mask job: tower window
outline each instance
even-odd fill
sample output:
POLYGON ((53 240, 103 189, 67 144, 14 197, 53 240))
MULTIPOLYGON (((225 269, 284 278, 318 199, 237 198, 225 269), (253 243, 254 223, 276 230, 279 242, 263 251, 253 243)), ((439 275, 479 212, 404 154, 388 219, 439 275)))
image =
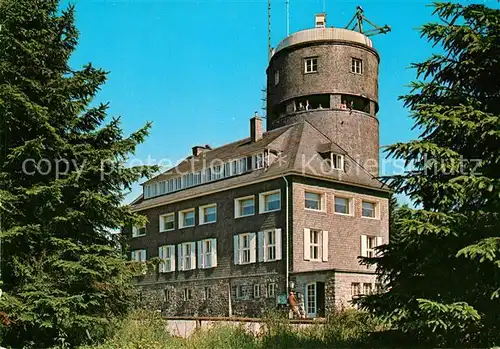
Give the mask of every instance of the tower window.
POLYGON ((279 84, 280 78, 280 74, 279 70, 276 70, 274 76, 274 80, 275 86, 279 84))
POLYGON ((362 74, 363 72, 363 61, 360 59, 356 58, 352 58, 351 71, 354 73, 358 74, 362 74))
POLYGON ((310 58, 306 58, 304 61, 304 72, 307 73, 315 73, 317 72, 318 64, 318 59, 317 57, 314 57, 310 58))

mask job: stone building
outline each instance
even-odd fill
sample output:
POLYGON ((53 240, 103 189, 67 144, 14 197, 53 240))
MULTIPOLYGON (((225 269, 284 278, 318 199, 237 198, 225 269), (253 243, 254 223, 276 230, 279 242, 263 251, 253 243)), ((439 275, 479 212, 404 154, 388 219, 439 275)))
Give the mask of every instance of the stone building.
POLYGON ((378 72, 379 56, 370 39, 359 32, 323 26, 315 28, 296 32, 283 40, 272 53, 267 71, 267 133, 263 129, 263 120, 257 115, 251 119, 249 137, 220 147, 194 146, 191 155, 177 166, 144 183, 143 194, 132 203, 134 211, 146 216, 149 221, 145 227, 130 227, 123 230, 128 234, 131 259, 137 261, 156 259, 161 262, 155 271, 137 278, 143 299, 154 300, 168 315, 234 315, 255 316, 285 300, 288 289, 303 294, 308 317, 321 316, 336 307, 350 306, 349 301, 357 295, 376 291, 378 286, 374 268, 360 265, 357 257, 374 255, 374 247, 388 242, 388 190, 377 178, 379 171, 378 72))

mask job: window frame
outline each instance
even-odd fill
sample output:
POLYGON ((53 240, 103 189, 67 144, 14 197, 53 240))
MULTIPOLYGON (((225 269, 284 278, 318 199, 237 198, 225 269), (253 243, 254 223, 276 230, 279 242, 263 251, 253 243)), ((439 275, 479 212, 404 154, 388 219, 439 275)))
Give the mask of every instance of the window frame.
POLYGON ((365 295, 369 295, 373 293, 373 288, 372 283, 363 282, 363 287, 362 294, 365 295))
POLYGON ((147 234, 147 232, 146 225, 142 226, 139 227, 137 226, 132 226, 132 238, 136 238, 146 236, 147 234), (143 229, 144 229, 144 233, 142 234, 138 233, 143 229))
POLYGON ((130 252, 131 256, 130 260, 134 262, 146 262, 147 260, 147 249, 143 248, 138 248, 140 249, 132 249, 130 252), (142 258, 136 259, 138 258, 133 258, 134 254, 135 256, 137 252, 141 252, 139 254, 139 258, 142 254, 143 251, 144 253, 144 260, 140 259, 142 258))
POLYGON ((208 300, 212 298, 212 287, 210 286, 205 286, 203 292, 203 300, 208 300))
POLYGON ((318 69, 319 63, 318 56, 314 56, 312 57, 305 57, 304 60, 304 74, 311 74, 318 73, 318 69))
POLYGON ((184 301, 188 301, 193 299, 193 292, 192 288, 186 287, 183 290, 183 299, 184 301))
POLYGON ((279 190, 274 190, 266 192, 260 193, 259 196, 259 212, 260 214, 279 211, 281 210, 281 189, 277 189, 279 190), (278 209, 266 210, 266 198, 270 196, 276 194, 280 195, 279 196, 279 205, 278 209))
POLYGON ((277 251, 278 245, 277 247, 276 229, 270 229, 268 230, 264 230, 263 233, 263 244, 264 262, 268 262, 277 261, 277 251), (274 243, 272 244, 268 244, 268 236, 273 234, 274 238, 274 243), (274 258, 270 258, 269 255, 269 248, 274 249, 274 258))
POLYGON ((345 162, 345 158, 344 155, 331 152, 330 155, 330 163, 332 170, 337 170, 344 171, 345 162))
POLYGON ((359 282, 351 282, 351 295, 354 299, 354 297, 358 297, 362 294, 361 291, 361 283, 359 282), (357 292, 354 291, 358 290, 357 291, 357 292))
POLYGON ((203 239, 205 240, 201 240, 201 249, 200 253, 201 261, 202 268, 205 269, 213 268, 214 266, 214 262, 212 257, 213 253, 213 249, 214 247, 212 241, 212 239, 203 239), (207 255, 210 261, 210 265, 208 266, 206 262, 207 260, 207 255), (210 248, 209 250, 206 249, 207 245, 207 243, 210 248))
POLYGON ((216 223, 217 221, 217 204, 215 203, 211 204, 205 205, 199 207, 199 225, 202 225, 216 223), (205 221, 205 209, 215 208, 215 219, 212 221, 205 221))
POLYGON ((181 254, 180 258, 181 260, 181 264, 183 267, 183 271, 190 270, 191 270, 192 263, 193 263, 191 259, 192 249, 192 242, 184 242, 186 243, 181 243, 181 254), (189 269, 185 269, 187 265, 189 265, 189 269), (190 263, 185 263, 188 262, 190 263))
POLYGON ((276 283, 272 282, 267 284, 267 298, 275 298, 276 296, 276 283), (272 289, 272 293, 271 291, 272 289))
POLYGON ((318 262, 322 262, 323 261, 322 254, 322 230, 316 229, 310 229, 309 234, 310 234, 309 241, 310 257, 310 261, 318 262), (314 248, 317 248, 317 258, 313 258, 313 254, 314 248), (317 243, 313 243, 313 235, 317 235, 318 241, 317 243))
POLYGON ((260 284, 254 284, 253 287, 253 297, 254 299, 258 299, 261 298, 261 294, 260 289, 261 288, 260 284))
POLYGON ((255 215, 255 195, 251 195, 251 196, 242 197, 234 199, 235 207, 235 218, 239 218, 252 216, 255 215), (249 201, 247 200, 252 200, 253 204, 253 213, 249 214, 243 214, 243 208, 241 204, 245 201, 249 201))
POLYGON ((196 224, 195 209, 193 208, 189 208, 191 209, 187 209, 179 211, 179 221, 178 226, 179 224, 179 229, 194 227, 196 224), (191 213, 192 212, 193 214, 193 224, 191 225, 184 225, 184 218, 187 213, 191 213))
POLYGON ((373 219, 379 219, 379 203, 374 201, 366 200, 362 200, 361 203, 361 216, 362 218, 373 219), (373 205, 373 216, 365 216, 364 213, 363 203, 368 203, 373 205))
POLYGON ((334 195, 333 200, 333 210, 334 214, 346 216, 353 216, 354 211, 353 206, 353 198, 348 197, 346 196, 338 195, 334 195), (347 206, 346 204, 347 209, 347 213, 339 212, 336 209, 337 206, 336 201, 338 199, 342 199, 347 200, 347 206))
POLYGON ((163 214, 159 216, 159 221, 160 233, 171 231, 175 230, 175 212, 170 212, 172 213, 163 214), (165 229, 164 224, 164 218, 166 217, 172 217, 172 223, 173 227, 170 229, 165 229))
POLYGON ((351 62, 351 73, 353 73, 359 75, 363 75, 363 59, 358 58, 356 57, 352 57, 351 62), (359 67, 359 72, 357 71, 358 69, 359 67))
POLYGON ((312 190, 307 190, 307 188, 304 192, 304 209, 310 211, 321 212, 325 212, 326 207, 325 202, 325 193, 320 192, 312 190), (312 194, 319 195, 318 205, 319 207, 318 209, 312 208, 306 206, 308 200, 307 198, 307 194, 312 194))
POLYGON ((239 264, 242 265, 247 264, 251 264, 251 249, 252 251, 251 242, 251 233, 244 233, 238 235, 238 244, 239 264), (243 256, 246 254, 243 252, 248 252, 248 261, 244 262, 243 256), (246 239, 244 238, 248 239, 248 245, 247 247, 243 247, 243 243, 242 242, 246 239))
POLYGON ((176 267, 172 268, 173 262, 175 262, 175 245, 162 245, 158 247, 158 252, 160 257, 160 249, 166 247, 165 251, 165 255, 169 257, 167 257, 161 258, 161 260, 160 265, 158 269, 160 273, 167 273, 174 272, 176 267), (162 264, 166 266, 168 265, 168 268, 162 269, 161 266, 162 264), (171 259, 173 258, 174 260, 171 259))
POLYGON ((277 86, 279 84, 280 80, 280 70, 278 69, 276 69, 274 73, 274 86, 277 86))

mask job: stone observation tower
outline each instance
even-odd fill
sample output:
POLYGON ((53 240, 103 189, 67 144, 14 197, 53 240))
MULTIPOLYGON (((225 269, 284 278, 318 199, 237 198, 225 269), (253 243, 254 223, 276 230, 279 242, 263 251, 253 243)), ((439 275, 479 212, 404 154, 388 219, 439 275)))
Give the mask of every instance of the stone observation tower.
POLYGON ((267 70, 267 127, 268 131, 305 119, 340 146, 356 161, 373 175, 378 176, 379 132, 379 124, 377 114, 379 108, 378 97, 378 68, 380 59, 368 35, 388 32, 390 27, 376 27, 362 15, 362 10, 359 6, 354 19, 358 19, 353 30, 326 27, 326 14, 316 15, 315 28, 299 31, 289 36, 279 43, 276 49, 271 51, 269 66, 267 70), (372 30, 363 33, 363 20, 374 26, 372 30))

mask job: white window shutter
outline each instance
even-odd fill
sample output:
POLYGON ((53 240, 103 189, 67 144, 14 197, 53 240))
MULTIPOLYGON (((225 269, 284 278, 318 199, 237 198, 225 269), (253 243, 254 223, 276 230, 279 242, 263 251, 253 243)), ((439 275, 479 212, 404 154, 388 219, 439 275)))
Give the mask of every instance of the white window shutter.
POLYGON ((324 261, 328 261, 328 244, 329 236, 328 231, 322 231, 322 260, 324 261))
POLYGON ((178 253, 178 265, 179 271, 183 271, 184 270, 182 254, 182 244, 178 244, 180 245, 177 245, 178 253))
POLYGON ((146 254, 146 250, 144 249, 142 250, 141 251, 141 261, 144 262, 147 260, 146 254))
POLYGON ((171 271, 175 271, 176 266, 175 257, 175 245, 171 245, 170 248, 170 255, 171 271))
POLYGON ((238 235, 234 235, 233 238, 234 257, 234 264, 237 265, 239 264, 239 254, 240 256, 239 249, 239 237, 238 235))
POLYGON ((264 232, 260 231, 259 233, 258 231, 258 242, 257 240, 258 248, 258 261, 261 262, 265 261, 266 259, 264 255, 265 251, 264 244, 265 246, 265 239, 264 232))
POLYGON ((214 239, 211 239, 211 244, 212 252, 211 250, 212 258, 212 263, 211 267, 216 267, 217 265, 217 241, 214 237, 214 239))
POLYGON ((165 263, 164 259, 165 261, 164 249, 167 247, 163 246, 160 246, 158 250, 159 257, 160 259, 159 268, 159 272, 165 272, 166 268, 165 263))
POLYGON ((136 261, 136 251, 131 251, 131 261, 136 261))
POLYGON ((367 236, 365 235, 361 235, 361 256, 363 257, 367 257, 367 236))
POLYGON ((234 200, 234 218, 236 218, 240 216, 239 207, 239 202, 238 200, 234 200))
POLYGON ((203 262, 202 253, 203 253, 202 249, 203 243, 202 245, 202 241, 197 241, 197 248, 198 246, 197 252, 197 256, 198 268, 201 269, 204 267, 203 262))
POLYGON ((257 258, 256 259, 257 249, 256 233, 251 233, 250 236, 250 263, 255 263, 257 258))
MULTIPOLYGON (((383 245, 383 238, 381 236, 377 236, 379 237, 376 237, 376 241, 378 247, 379 246, 383 245)), ((382 251, 378 250, 376 254, 378 258, 382 256, 382 251)))
POLYGON ((281 228, 277 228, 276 230, 275 228, 276 248, 276 260, 281 260, 282 258, 282 230, 281 228))
POLYGON ((196 269, 196 252, 195 247, 196 249, 196 244, 197 243, 193 242, 191 244, 191 264, 190 268, 191 270, 196 269))
POLYGON ((303 243, 304 247, 304 260, 310 260, 310 229, 306 228, 304 230, 304 239, 303 243))

